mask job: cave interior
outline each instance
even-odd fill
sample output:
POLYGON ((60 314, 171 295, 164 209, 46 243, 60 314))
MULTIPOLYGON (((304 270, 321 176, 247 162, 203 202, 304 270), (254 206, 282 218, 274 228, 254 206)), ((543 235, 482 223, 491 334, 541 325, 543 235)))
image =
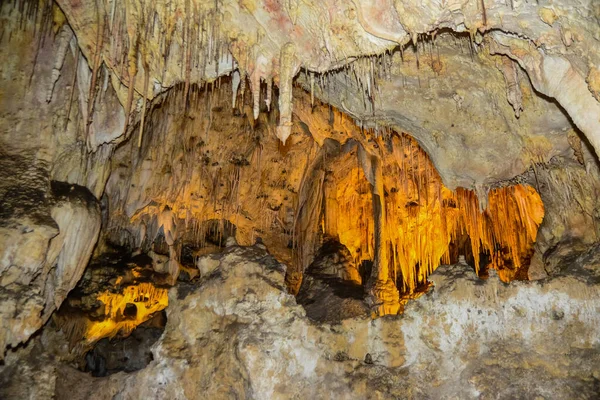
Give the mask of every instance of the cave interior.
POLYGON ((600 397, 600 5, 597 0, 427 0, 284 0, 7 0, 0 7, 0 398, 59 399, 227 399, 231 398, 454 399, 592 399, 600 397))

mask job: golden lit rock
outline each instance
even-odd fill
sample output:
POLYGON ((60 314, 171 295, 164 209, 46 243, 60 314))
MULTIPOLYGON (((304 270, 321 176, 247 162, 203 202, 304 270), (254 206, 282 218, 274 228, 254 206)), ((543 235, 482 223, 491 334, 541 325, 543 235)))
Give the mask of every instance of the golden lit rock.
POLYGON ((141 283, 138 285, 125 287, 121 293, 112 293, 106 292, 102 293, 98 296, 98 300, 104 304, 105 310, 105 319, 102 321, 89 321, 86 328, 84 335, 85 340, 92 343, 106 337, 112 337, 118 334, 128 334, 139 325, 147 320, 155 313, 162 310, 168 306, 168 296, 167 289, 157 288, 153 285, 148 283, 141 283))

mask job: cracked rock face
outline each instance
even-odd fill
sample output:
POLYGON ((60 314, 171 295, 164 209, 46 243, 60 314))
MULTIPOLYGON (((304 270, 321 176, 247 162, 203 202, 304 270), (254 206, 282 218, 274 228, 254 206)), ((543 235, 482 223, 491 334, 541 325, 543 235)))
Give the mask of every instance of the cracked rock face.
MULTIPOLYGON (((598 259, 598 246, 574 262, 581 270, 578 278, 563 276, 537 283, 503 284, 494 274, 486 281, 479 280, 468 266, 461 264, 439 268, 431 277, 435 289, 408 305, 403 317, 349 319, 337 324, 315 324, 306 317, 305 312, 284 289, 284 267, 259 246, 245 247, 228 247, 224 254, 207 256, 219 263, 215 270, 195 284, 182 285, 171 290, 166 329, 153 349, 154 359, 145 369, 127 374, 119 373, 106 378, 93 378, 59 365, 40 373, 59 376, 50 392, 61 398, 69 392, 69 398, 206 398, 303 398, 307 396, 346 398, 508 398, 513 397, 592 398, 597 392, 600 378, 598 340, 600 298, 598 294, 599 277, 592 266, 598 259)), ((42 367, 26 364, 33 370, 42 367)))

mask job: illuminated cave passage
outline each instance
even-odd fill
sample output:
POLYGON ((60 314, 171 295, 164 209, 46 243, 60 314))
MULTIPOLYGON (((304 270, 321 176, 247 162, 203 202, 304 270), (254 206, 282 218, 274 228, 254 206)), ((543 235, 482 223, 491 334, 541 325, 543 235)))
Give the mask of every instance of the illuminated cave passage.
MULTIPOLYGON (((473 191, 460 188, 453 192, 446 188, 426 154, 411 137, 394 133, 386 140, 376 139, 380 147, 388 149, 382 161, 383 190, 385 201, 385 227, 382 246, 387 252, 387 256, 383 258, 388 266, 388 277, 399 291, 399 299, 382 298, 383 304, 376 312, 380 314, 397 313, 400 309, 392 304, 410 298, 427 287, 427 277, 441 264, 457 263, 461 255, 468 259, 478 276, 486 276, 489 268, 496 270, 501 280, 507 282, 516 279, 527 279, 527 269, 534 251, 535 239, 544 214, 542 199, 531 186, 521 184, 493 189, 488 196, 485 210, 480 209, 480 200, 473 191)), ((363 286, 372 280, 376 248, 372 191, 374 187, 369 182, 360 159, 361 146, 348 141, 342 151, 316 167, 325 172, 303 182, 310 186, 312 205, 304 208, 309 217, 299 216, 303 232, 299 234, 300 248, 307 247, 308 257, 317 258, 306 269, 302 264, 298 268, 318 277, 363 286), (338 256, 325 261, 321 258, 333 257, 331 251, 325 250, 316 255, 319 245, 309 240, 323 241, 326 247, 335 248, 338 256), (310 226, 319 230, 318 234, 305 231, 310 226), (321 206, 321 212, 313 209, 321 206)), ((304 285, 300 302, 314 302, 304 285)))
POLYGON ((14 0, 0 3, 0 358, 0 399, 291 399, 429 399, 598 398, 600 384, 600 8, 594 0, 420 2, 415 0, 283 1, 14 0))
MULTIPOLYGON (((526 185, 516 185, 493 189, 488 196, 486 209, 482 211, 477 196, 473 191, 460 188, 453 192, 444 187, 436 171, 426 155, 413 140, 405 136, 393 135, 391 141, 392 150, 389 157, 385 158, 383 167, 387 236, 384 246, 389 249, 388 262, 390 266, 390 273, 401 292, 414 292, 419 284, 425 284, 426 278, 441 263, 447 264, 456 263, 459 255, 468 256, 477 272, 488 267, 498 270, 502 279, 507 282, 515 278, 521 268, 527 268, 532 253, 538 227, 543 219, 543 204, 535 189, 526 185), (481 255, 488 259, 482 266, 481 255)), ((325 187, 324 234, 336 238, 350 250, 355 262, 372 261, 374 249, 371 188, 355 158, 350 155, 336 162, 345 163, 344 167, 332 172, 332 177, 325 187)))

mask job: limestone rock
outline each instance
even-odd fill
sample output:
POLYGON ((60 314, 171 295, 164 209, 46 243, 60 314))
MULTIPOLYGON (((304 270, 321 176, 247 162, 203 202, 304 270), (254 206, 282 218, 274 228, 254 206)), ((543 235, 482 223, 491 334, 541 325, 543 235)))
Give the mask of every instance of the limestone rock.
POLYGON ((343 281, 351 282, 360 285, 362 282, 362 278, 356 266, 351 254, 345 246, 334 239, 326 239, 315 257, 315 261, 310 265, 306 272, 316 276, 320 276, 328 278, 337 278, 343 281))
POLYGON ((57 222, 59 229, 59 234, 51 240, 46 260, 47 264, 46 271, 49 271, 49 276, 46 282, 46 291, 50 296, 47 300, 44 320, 48 318, 51 312, 58 308, 65 298, 68 292, 73 289, 83 274, 84 270, 87 265, 99 235, 101 223, 98 201, 87 189, 73 185, 57 182, 52 182, 52 190, 56 203, 51 212, 52 218, 57 222))
POLYGON ((1 243, 4 250, 0 273, 2 285, 3 306, 0 315, 0 343, 3 349, 7 346, 14 346, 25 341, 46 322, 54 310, 58 308, 82 275, 91 255, 100 230, 100 211, 96 200, 87 189, 65 183, 53 182, 51 196, 46 206, 50 209, 45 219, 39 219, 40 210, 30 209, 19 209, 23 204, 15 205, 2 227, 1 243), (32 216, 36 222, 32 223, 32 216))
MULTIPOLYGON (((542 5, 532 1, 281 1, 189 0, 120 2, 113 0, 52 0, 0 2, 0 359, 0 397, 49 398, 433 398, 596 397, 599 390, 598 241, 599 202, 600 94, 600 7, 595 0, 556 0, 542 5), (185 282, 171 289, 168 325, 153 349, 154 360, 141 370, 96 379, 54 360, 52 346, 33 336, 49 319, 82 277, 102 228, 99 252, 111 243, 154 256, 153 268, 91 271, 89 291, 67 303, 85 314, 83 327, 96 326, 99 338, 136 326, 134 303, 156 303, 139 316, 142 321, 167 305, 165 284, 174 285, 182 268, 181 249, 189 248, 185 282), (517 183, 535 187, 546 207, 543 222, 539 206, 534 219, 517 216, 526 235, 511 236, 514 242, 529 239, 522 259, 528 258, 537 232, 537 243, 528 274, 537 281, 503 284, 493 270, 484 282, 465 264, 434 270, 448 253, 454 221, 470 216, 473 259, 479 259, 481 238, 490 239, 486 248, 497 260, 507 254, 499 235, 481 232, 481 216, 448 194, 458 187, 477 190, 478 198, 461 188, 468 205, 488 206, 488 191, 517 183), (408 304, 404 315, 367 319, 358 284, 363 283, 357 264, 374 262, 376 274, 367 287, 367 302, 374 314, 396 314, 401 308, 398 289, 426 285, 429 273, 435 289, 408 304), (336 233, 345 247, 317 255, 323 234, 336 233), (297 303, 286 287, 298 290, 305 268, 310 265, 297 303), (89 293, 103 287, 105 304, 89 293), (439 225, 422 224, 438 211, 439 225), (106 313, 115 298, 126 300, 106 313)), ((497 219, 491 231, 515 231, 497 219)))
MULTIPOLYGON (((410 398, 552 397, 557 398, 593 398, 598 388, 596 377, 599 373, 598 328, 600 321, 596 310, 600 304, 597 278, 580 279, 577 275, 553 278, 544 282, 516 282, 506 285, 493 272, 485 282, 477 278, 470 267, 464 264, 440 267, 432 276, 435 287, 431 292, 408 304, 403 317, 346 320, 337 325, 311 323, 283 286, 285 268, 260 248, 233 247, 221 254, 219 268, 196 284, 184 284, 172 289, 166 330, 153 349, 154 359, 145 369, 127 374, 119 373, 106 378, 92 378, 60 366, 55 367, 57 398, 69 394, 71 398, 111 398, 115 395, 136 398, 215 398, 236 396, 247 398, 290 398, 296 395, 345 399, 410 398)), ((590 255, 582 265, 592 264, 598 249, 590 249, 590 255)), ((8 380, 7 391, 16 383, 8 380)))
POLYGON ((197 261, 196 265, 200 273, 200 277, 208 276, 219 267, 220 263, 218 259, 216 259, 212 256, 208 255, 209 256, 200 257, 197 261))
POLYGON ((313 262, 304 273, 301 286, 295 300, 303 306, 309 319, 323 323, 339 323, 343 320, 358 317, 364 317, 369 315, 368 307, 364 301, 365 294, 362 284, 362 278, 348 249, 337 240, 329 238, 324 241, 313 262))

